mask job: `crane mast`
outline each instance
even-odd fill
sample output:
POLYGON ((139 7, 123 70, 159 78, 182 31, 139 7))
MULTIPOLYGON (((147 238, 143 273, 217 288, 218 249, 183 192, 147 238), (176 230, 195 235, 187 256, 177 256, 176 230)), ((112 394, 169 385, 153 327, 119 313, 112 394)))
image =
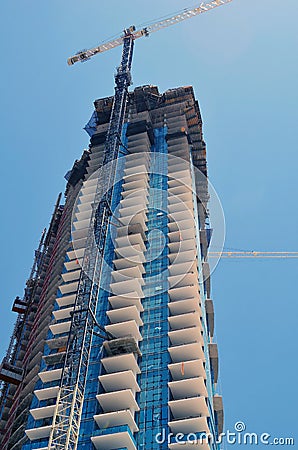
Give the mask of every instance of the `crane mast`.
POLYGON ((109 226, 111 212, 110 207, 113 191, 113 182, 121 139, 121 134, 125 116, 128 91, 131 81, 131 76, 130 72, 134 45, 134 41, 131 28, 126 30, 123 39, 123 48, 121 62, 115 78, 115 94, 109 127, 105 143, 103 165, 105 169, 98 180, 90 227, 88 233, 86 250, 84 256, 77 297, 75 302, 66 355, 54 416, 48 449, 56 449, 73 450, 77 448, 78 439, 83 402, 89 364, 94 325, 96 313, 102 267, 102 259, 109 226))
POLYGON ((145 36, 232 1, 233 0, 215 0, 191 9, 185 9, 179 14, 160 21, 139 30, 132 27, 125 30, 123 35, 117 39, 106 43, 92 49, 80 52, 67 60, 68 64, 72 65, 79 61, 83 62, 95 55, 119 46, 123 44, 121 63, 117 70, 115 81, 115 94, 110 121, 105 143, 103 165, 105 169, 98 179, 95 198, 83 261, 78 291, 73 312, 65 359, 48 446, 48 450, 76 450, 78 444, 80 425, 92 343, 95 325, 100 326, 95 322, 102 267, 102 259, 111 216, 110 206, 113 193, 113 181, 116 171, 116 162, 119 155, 121 136, 126 110, 128 91, 131 81, 131 69, 134 45, 135 39, 145 36))

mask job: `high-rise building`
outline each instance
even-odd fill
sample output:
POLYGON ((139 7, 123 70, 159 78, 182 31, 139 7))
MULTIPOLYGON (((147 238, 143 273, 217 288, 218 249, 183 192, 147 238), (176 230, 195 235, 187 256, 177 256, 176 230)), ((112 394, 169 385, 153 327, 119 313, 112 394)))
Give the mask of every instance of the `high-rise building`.
MULTIPOLYGON (((106 188, 112 190, 109 224, 103 249, 96 315, 90 335, 91 350, 88 356, 87 378, 79 428, 78 449, 119 450, 189 449, 194 447, 193 441, 211 435, 197 446, 202 449, 219 449, 216 439, 223 429, 223 409, 221 396, 217 394, 218 366, 217 344, 213 342, 214 322, 213 302, 210 298, 210 281, 207 254, 211 233, 208 218, 208 189, 205 144, 203 140, 201 114, 191 86, 172 89, 160 94, 156 86, 142 86, 129 93, 120 151, 111 185, 106 188)), ((87 129, 92 136, 89 147, 68 174, 64 205, 59 196, 48 231, 43 233, 23 298, 16 297, 12 307, 18 316, 11 342, 0 369, 2 384, 0 404, 1 450, 57 449, 49 443, 57 412, 57 398, 61 382, 72 368, 64 364, 69 346, 69 335, 72 324, 79 318, 73 313, 82 274, 82 268, 90 235, 89 228, 98 181, 107 168, 102 165, 107 131, 113 103, 113 96, 95 101, 95 113, 87 129)))

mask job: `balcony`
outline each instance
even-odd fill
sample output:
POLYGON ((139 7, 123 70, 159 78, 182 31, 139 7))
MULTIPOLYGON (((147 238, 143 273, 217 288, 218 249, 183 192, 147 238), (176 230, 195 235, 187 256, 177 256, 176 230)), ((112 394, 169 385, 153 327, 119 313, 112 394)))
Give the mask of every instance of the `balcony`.
POLYGON ((203 345, 204 342, 203 337, 201 333, 200 328, 196 327, 188 327, 190 328, 186 328, 179 330, 172 331, 168 332, 168 334, 171 344, 175 346, 180 346, 181 345, 195 343, 193 342, 199 343, 199 342, 203 345))
POLYGON ((49 426, 44 426, 42 427, 41 427, 25 430, 25 432, 30 441, 32 441, 49 437, 50 436, 51 428, 53 427, 49 426))
POLYGON ((71 318, 71 311, 73 311, 73 307, 69 307, 69 308, 60 309, 55 311, 53 311, 53 315, 56 321, 57 320, 63 320, 67 318, 71 318))
POLYGON ((49 326, 50 330, 53 334, 54 335, 56 335, 64 333, 69 332, 71 325, 71 320, 68 321, 54 324, 53 324, 49 326))
MULTIPOLYGON (((181 250, 177 253, 170 253, 169 255, 169 259, 171 264, 177 264, 184 263, 188 262, 189 264, 197 261, 197 251, 195 246, 192 250, 189 250, 185 251, 181 250)), ((173 233, 169 233, 169 240, 170 238, 170 241, 174 234, 176 239, 178 243, 179 242, 181 241, 181 236, 182 236, 182 241, 184 237, 181 235, 184 234, 179 232, 175 232, 173 233)))
POLYGON ((134 397, 133 393, 129 388, 124 390, 116 391, 97 395, 96 397, 100 405, 104 412, 113 412, 125 409, 129 409, 132 411, 139 411, 139 407, 134 397))
POLYGON ((67 271, 74 271, 76 269, 81 268, 83 260, 83 258, 77 258, 73 260, 68 262, 64 263, 64 265, 67 271))
POLYGON ((114 295, 124 295, 126 296, 128 293, 135 292, 136 292, 138 298, 142 298, 144 297, 140 281, 137 279, 130 279, 130 280, 118 282, 114 282, 110 284, 110 287, 114 295))
POLYGON ((176 288, 183 287, 196 284, 198 285, 198 276, 197 272, 187 272, 187 273, 171 276, 168 277, 168 280, 170 289, 176 288))
POLYGON ((113 324, 105 326, 105 330, 110 333, 115 337, 118 338, 127 337, 131 337, 135 338, 136 342, 142 340, 142 337, 139 331, 139 329, 135 321, 134 320, 130 320, 130 321, 113 324))
POLYGON ((130 192, 134 190, 143 190, 148 188, 148 183, 147 179, 143 178, 144 179, 140 179, 133 181, 129 179, 131 178, 127 178, 124 182, 123 184, 122 197, 125 198, 125 196, 130 195, 130 192))
POLYGON ((136 279, 140 282, 139 283, 143 285, 144 281, 142 277, 142 273, 144 272, 143 266, 139 267, 138 266, 134 266, 134 267, 127 268, 119 270, 114 271, 113 270, 111 274, 114 282, 128 281, 131 279, 136 279))
POLYGON ((190 237, 186 239, 185 239, 182 241, 180 240, 176 242, 172 242, 168 243, 168 247, 170 252, 170 254, 175 254, 186 251, 192 250, 196 250, 196 241, 194 237, 190 238, 190 237))
POLYGON ((205 357, 204 352, 200 343, 190 343, 192 344, 178 345, 180 346, 170 347, 168 350, 170 354, 173 363, 190 361, 196 359, 201 359, 205 362, 205 357))
POLYGON ((53 370, 52 370, 40 372, 38 374, 39 377, 43 383, 46 383, 58 380, 60 380, 62 375, 62 369, 55 369, 53 370))
POLYGON ((132 434, 128 426, 121 426, 117 427, 113 427, 96 431, 97 436, 92 436, 91 440, 96 450, 115 450, 113 449, 137 450, 137 448, 132 434))
POLYGON ((133 392, 140 392, 139 386, 136 380, 136 376, 132 370, 126 370, 128 371, 117 372, 112 374, 108 374, 99 376, 99 380, 106 392, 112 392, 116 391, 129 389, 133 392))
POLYGON ((56 298, 56 301, 60 308, 66 307, 66 306, 70 305, 74 305, 76 298, 76 294, 70 294, 72 295, 68 295, 58 298, 56 298))
POLYGON ((138 244, 143 252, 147 249, 146 248, 143 237, 139 232, 138 234, 134 234, 118 237, 115 240, 117 249, 118 248, 123 248, 133 246, 138 244))
POLYGON ((188 286, 180 287, 169 289, 168 293, 171 300, 172 301, 180 301, 185 299, 194 298, 198 298, 199 296, 199 287, 197 283, 194 285, 192 284, 188 286))
POLYGON ((89 227, 87 227, 82 229, 76 230, 72 230, 71 236, 73 241, 77 241, 78 240, 87 238, 89 229, 89 227))
POLYGON ((67 294, 73 293, 77 291, 79 283, 78 281, 70 283, 66 284, 63 284, 59 286, 59 289, 62 295, 67 294))
POLYGON ((115 251, 119 258, 129 259, 127 260, 134 262, 136 258, 142 261, 143 262, 145 261, 144 254, 142 250, 142 247, 138 244, 135 245, 132 245, 127 247, 121 248, 116 248, 115 251))
POLYGON ((68 257, 70 261, 75 260, 78 258, 83 258, 85 249, 83 248, 77 249, 68 251, 67 253, 67 257, 68 257))
POLYGON ((199 396, 208 397, 207 391, 203 377, 197 377, 193 378, 189 378, 184 380, 176 381, 169 382, 168 385, 171 391, 174 400, 178 400, 187 398, 192 397, 197 397, 199 396))
MULTIPOLYGON (((120 270, 137 266, 139 266, 141 270, 142 270, 145 259, 143 252, 142 253, 134 255, 132 255, 127 258, 126 257, 113 260, 113 264, 114 264, 117 270, 120 270)), ((120 256, 122 256, 122 248, 119 252, 120 256)))
POLYGON ((188 361, 170 364, 168 366, 170 372, 173 380, 176 381, 195 378, 196 377, 201 377, 206 380, 206 372, 204 366, 203 360, 190 360, 188 361))
POLYGON ((209 412, 206 401, 205 397, 195 397, 178 400, 169 401, 168 403, 172 414, 174 419, 183 419, 199 417, 209 417, 209 412))
POLYGON ((170 324, 171 330, 177 330, 190 327, 199 327, 200 331, 202 329, 201 322, 201 315, 196 312, 192 312, 184 314, 178 315, 177 315, 169 317, 168 320, 170 324))
POLYGON ((56 405, 51 405, 51 406, 47 406, 33 409, 30 410, 30 413, 34 419, 35 420, 39 420, 51 417, 53 417, 56 405))
POLYGON ((114 412, 95 415, 94 419, 99 427, 99 428, 103 429, 107 427, 107 426, 112 427, 124 425, 127 425, 133 433, 139 431, 133 416, 132 412, 128 409, 126 410, 122 410, 114 412))
POLYGON ((107 311, 107 314, 111 323, 113 324, 118 323, 134 320, 138 326, 142 326, 144 324, 143 323, 140 317, 140 314, 137 307, 135 306, 129 306, 124 308, 107 311))
POLYGON ((197 262, 195 259, 194 261, 184 262, 175 262, 168 267, 170 276, 171 277, 184 275, 188 273, 195 273, 197 277, 198 275, 197 262))
POLYGON ((130 354, 126 354, 104 358, 101 361, 107 373, 116 373, 125 371, 130 370, 135 374, 139 374, 140 370, 135 357, 132 353, 130 354))
POLYGON ((56 398, 58 394, 59 390, 59 386, 54 386, 56 387, 52 387, 43 389, 35 390, 34 393, 36 397, 37 397, 39 401, 47 400, 49 399, 56 398))
POLYGON ((168 306, 172 316, 174 316, 188 313, 199 312, 200 316, 201 316, 200 298, 196 299, 192 298, 190 299, 182 300, 174 302, 168 303, 168 306))
POLYGON ((192 433, 201 433, 205 432, 206 434, 210 433, 206 417, 194 417, 196 418, 191 418, 180 420, 173 421, 169 422, 169 426, 171 430, 175 435, 179 433, 187 434, 192 433))
POLYGON ((114 310, 119 309, 120 309, 132 306, 136 306, 136 307, 140 312, 144 311, 144 309, 140 300, 137 296, 137 292, 131 292, 129 293, 128 293, 124 296, 115 296, 109 297, 109 302, 114 310))
POLYGON ((62 277, 63 281, 66 283, 73 281, 79 280, 81 272, 81 269, 73 271, 64 273, 63 272, 62 277))

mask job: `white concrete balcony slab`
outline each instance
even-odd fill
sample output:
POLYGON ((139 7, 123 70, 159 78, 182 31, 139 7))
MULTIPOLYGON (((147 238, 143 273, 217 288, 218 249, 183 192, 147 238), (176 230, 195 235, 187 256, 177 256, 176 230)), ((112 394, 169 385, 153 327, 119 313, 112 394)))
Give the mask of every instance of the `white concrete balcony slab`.
MULTIPOLYGON (((127 257, 125 257, 113 260, 113 264, 114 264, 116 269, 119 270, 136 266, 136 265, 139 266, 142 273, 144 272, 143 265, 144 261, 145 263, 145 258, 144 254, 140 249, 140 253, 135 255, 131 255, 127 257)), ((122 248, 118 251, 122 254, 122 248)), ((126 254, 126 249, 125 252, 126 254)))
POLYGON ((177 212, 176 217, 168 214, 168 217, 169 221, 168 226, 169 232, 173 233, 174 232, 184 232, 188 231, 187 236, 190 236, 192 233, 194 237, 195 236, 194 227, 194 222, 193 218, 189 216, 185 213, 179 213, 179 217, 177 217, 178 213, 177 212))
POLYGON ((208 393, 206 387, 205 382, 203 377, 195 378, 191 378, 179 381, 174 381, 167 383, 170 389, 174 400, 178 400, 187 398, 192 397, 196 397, 200 396, 204 397, 208 397, 208 393))
POLYGON ((97 185, 95 184, 93 185, 88 185, 90 186, 83 185, 83 186, 80 191, 82 195, 88 195, 93 194, 94 196, 96 191, 96 187, 97 185))
POLYGON ((70 305, 74 305, 76 297, 76 294, 72 294, 70 295, 66 295, 62 297, 56 298, 56 301, 60 308, 63 307, 70 305))
POLYGON ((195 397, 191 398, 186 399, 169 401, 168 404, 174 419, 184 419, 196 417, 209 417, 209 411, 207 406, 205 397, 195 397))
POLYGON ((172 362, 175 363, 190 361, 194 360, 195 359, 200 359, 204 361, 205 361, 205 357, 203 349, 201 344, 199 343, 190 343, 192 344, 188 344, 170 347, 168 350, 170 354, 172 362))
POLYGON ((183 362, 169 364, 168 367, 171 374, 173 380, 176 381, 193 378, 198 377, 203 377, 203 379, 206 379, 206 373, 203 360, 194 359, 196 360, 191 360, 183 362))
POLYGON ((92 211, 91 203, 87 203, 89 202, 85 203, 79 203, 76 205, 77 211, 81 213, 82 211, 82 213, 86 211, 89 212, 87 211, 92 211))
POLYGON ((88 219, 84 219, 78 220, 78 219, 73 221, 73 226, 75 230, 82 230, 89 227, 90 223, 90 218, 86 218, 88 219))
POLYGON ((191 263, 195 262, 196 264, 197 260, 197 256, 196 249, 192 249, 194 250, 190 250, 182 252, 182 251, 177 254, 169 254, 169 258, 170 262, 172 265, 176 264, 187 263, 191 265, 191 263))
POLYGON ((141 234, 132 234, 134 235, 130 235, 119 237, 118 236, 115 240, 116 246, 118 248, 123 248, 133 246, 138 244, 143 252, 147 249, 144 243, 144 240, 141 234))
POLYGON ((53 335, 57 335, 63 333, 69 332, 71 324, 71 320, 65 322, 54 324, 52 324, 49 326, 50 330, 53 334, 53 335))
POLYGON ((65 267, 67 271, 72 271, 76 269, 81 268, 83 260, 83 258, 79 258, 81 259, 76 259, 72 261, 64 263, 64 267, 65 267))
POLYGON ((77 221, 81 221, 88 220, 89 224, 92 214, 92 208, 89 208, 84 211, 78 211, 75 213, 75 217, 77 221))
POLYGON ((41 427, 30 429, 25 430, 25 432, 30 441, 32 441, 49 437, 50 436, 51 428, 53 427, 49 426, 43 426, 45 427, 41 427))
POLYGON ((137 426, 132 413, 129 409, 125 409, 127 410, 122 410, 114 412, 95 415, 94 419, 99 427, 99 428, 104 429, 108 426, 108 427, 112 427, 124 425, 128 425, 133 433, 139 431, 139 429, 137 426))
POLYGON ((133 392, 129 389, 122 390, 113 392, 100 394, 96 396, 97 399, 104 412, 112 412, 125 409, 129 409, 132 411, 139 411, 139 407, 135 399, 133 392))
POLYGON ((78 250, 76 246, 75 249, 67 252, 67 257, 68 257, 70 261, 76 261, 76 259, 78 259, 83 258, 85 249, 83 248, 79 248, 78 250))
POLYGON ((52 387, 43 389, 35 390, 34 393, 36 397, 37 397, 39 401, 47 400, 49 399, 56 398, 58 394, 59 390, 59 386, 54 386, 56 387, 52 387))
POLYGON ((171 344, 175 346, 179 345, 190 344, 195 342, 199 342, 203 344, 203 337, 201 333, 201 327, 192 327, 183 329, 179 330, 173 331, 168 332, 168 334, 171 344))
POLYGON ((198 275, 197 271, 191 273, 189 270, 188 273, 181 274, 168 277, 169 288, 171 289, 183 287, 193 285, 198 285, 199 287, 198 275))
POLYGON ((71 312, 73 311, 73 307, 69 307, 69 308, 60 309, 60 310, 53 311, 53 315, 56 320, 62 320, 67 318, 71 318, 71 312))
POLYGON ((142 287, 145 283, 142 277, 142 272, 138 266, 134 266, 134 267, 127 268, 120 270, 112 271, 111 275, 112 275, 113 282, 118 282, 129 281, 132 279, 137 279, 140 284, 142 287))
POLYGON ((106 392, 111 392, 123 390, 130 389, 133 393, 140 392, 140 388, 136 380, 136 376, 132 370, 127 370, 129 371, 125 371, 109 374, 99 376, 99 380, 106 392))
POLYGON ((144 297, 141 286, 143 284, 137 279, 130 279, 130 280, 118 282, 112 282, 110 285, 111 290, 113 294, 118 295, 125 295, 131 292, 136 292, 139 299, 144 297))
POLYGON ((30 410, 30 414, 32 415, 35 420, 39 420, 51 417, 53 417, 55 409, 55 405, 51 405, 51 406, 42 407, 33 409, 30 410))
POLYGON ((168 319, 170 326, 171 330, 177 330, 189 327, 197 327, 201 330, 202 329, 201 320, 201 315, 197 312, 189 312, 191 313, 182 314, 169 317, 168 319))
POLYGON ((181 203, 187 205, 187 206, 190 210, 193 206, 193 193, 190 191, 189 191, 179 195, 173 195, 170 193, 168 193, 168 203, 169 207, 178 203, 178 204, 181 203))
POLYGON ((198 299, 190 298, 192 299, 188 299, 169 303, 168 302, 168 306, 172 316, 183 314, 185 314, 195 312, 199 312, 200 316, 202 316, 202 313, 200 305, 200 301, 199 297, 198 299))
POLYGON ((87 238, 89 229, 89 227, 84 227, 86 228, 76 230, 72 230, 71 236, 73 241, 77 241, 82 239, 87 238))
POLYGON ((61 378, 62 373, 62 369, 55 369, 53 370, 46 371, 40 372, 38 374, 39 378, 41 379, 43 383, 51 382, 53 381, 60 380, 61 378))
POLYGON ((183 212, 184 213, 188 216, 188 215, 193 218, 194 214, 194 210, 193 207, 192 202, 177 201, 176 203, 169 203, 168 206, 167 211, 168 209, 168 214, 174 217, 175 217, 175 214, 183 212))
POLYGON ((138 204, 145 209, 148 202, 148 192, 145 190, 141 190, 131 195, 126 197, 120 201, 121 207, 122 208, 126 208, 134 206, 136 204, 138 204))
POLYGON ((174 166, 172 166, 169 171, 169 176, 174 178, 175 179, 189 179, 191 182, 190 167, 186 168, 187 167, 181 168, 183 167, 177 167, 175 170, 174 166))
POLYGON ((191 273, 195 273, 198 277, 197 260, 184 263, 186 262, 184 262, 180 263, 175 261, 168 267, 169 273, 171 277, 184 274, 191 273))
POLYGON ((71 243, 77 254, 80 254, 78 253, 81 249, 84 253, 86 245, 87 241, 87 237, 85 237, 78 239, 74 239, 72 235, 72 241, 71 243))
POLYGON ((86 204, 88 203, 91 204, 94 200, 95 196, 92 192, 92 194, 85 195, 81 195, 79 198, 79 204, 84 204, 82 203, 86 204))
POLYGON ((174 242, 168 243, 168 246, 170 254, 175 254, 186 251, 192 250, 196 250, 197 246, 196 243, 196 239, 193 237, 189 239, 185 239, 181 241, 174 242))
POLYGON ((135 305, 131 306, 128 306, 124 308, 116 309, 107 311, 106 315, 110 318, 109 319, 112 324, 124 322, 133 320, 134 321, 135 321, 138 326, 142 326, 143 325, 143 321, 141 320, 140 313, 138 309, 135 305))
POLYGON ((130 292, 132 293, 127 293, 126 296, 115 296, 109 297, 109 303, 111 304, 112 308, 116 310, 119 309, 126 308, 130 306, 136 306, 139 312, 143 312, 144 310, 141 301, 137 296, 137 292, 130 292))
POLYGON ((177 231, 169 232, 168 235, 169 241, 170 243, 175 242, 181 242, 191 239, 195 239, 195 233, 194 228, 185 230, 181 228, 179 229, 181 230, 177 231))
POLYGON ((136 164, 135 166, 131 166, 129 167, 125 165, 125 167, 124 172, 125 176, 129 176, 133 178, 132 179, 137 176, 147 176, 148 174, 148 170, 147 172, 148 166, 149 165, 142 164, 138 164, 137 166, 137 161, 136 159, 136 164))
POLYGON ((140 374, 140 370, 135 357, 133 353, 129 354, 122 354, 122 355, 103 358, 102 359, 101 361, 107 373, 112 373, 121 372, 129 370, 136 374, 140 374))
POLYGON ((134 320, 130 320, 130 321, 119 323, 109 325, 105 326, 105 330, 110 333, 117 338, 126 337, 134 337, 137 341, 141 341, 142 337, 139 331, 139 328, 134 320))
POLYGON ((125 448, 127 450, 137 450, 137 449, 130 435, 127 431, 117 433, 113 433, 99 436, 91 437, 91 440, 96 450, 112 450, 125 448))
POLYGON ((131 154, 126 156, 125 165, 125 167, 130 168, 128 167, 133 167, 136 165, 143 164, 147 167, 146 168, 149 166, 150 160, 150 156, 151 156, 149 152, 143 152, 141 153, 131 154))
MULTIPOLYGON (((119 214, 121 222, 125 225, 126 225, 125 220, 127 221, 129 217, 130 218, 139 217, 144 220, 146 221, 147 217, 146 215, 147 211, 147 208, 143 208, 138 205, 137 205, 125 208, 121 208, 121 210, 119 210, 119 214)), ((128 221, 130 222, 128 223, 134 223, 132 222, 128 221)))
POLYGON ((66 284, 63 284, 59 286, 59 291, 60 289, 61 294, 68 294, 76 292, 78 288, 79 282, 77 281, 75 282, 70 283, 66 284))
POLYGON ((184 194, 191 193, 192 195, 192 190, 191 186, 188 186, 184 184, 180 184, 178 185, 174 185, 168 188, 168 195, 171 196, 180 196, 184 194))
POLYGON ((64 273, 62 274, 62 278, 65 283, 73 281, 79 280, 81 272, 81 269, 80 269, 73 271, 64 273))
POLYGON ((146 214, 142 212, 141 212, 134 215, 123 217, 121 217, 121 223, 124 225, 137 224, 141 224, 143 228, 144 229, 145 229, 147 218, 146 214))
POLYGON ((187 286, 180 287, 169 289, 168 293, 171 300, 172 301, 177 301, 184 300, 190 298, 197 298, 199 294, 199 287, 197 283, 195 283, 195 284, 187 286))
POLYGON ((149 183, 148 185, 148 181, 146 178, 138 179, 134 181, 133 182, 130 178, 126 178, 123 184, 122 188, 122 192, 121 194, 123 198, 127 195, 130 195, 130 192, 136 190, 141 190, 148 189, 149 183))
POLYGON ((210 431, 207 422, 207 418, 205 417, 198 417, 194 418, 191 418, 182 420, 178 420, 169 422, 169 426, 171 430, 174 434, 183 433, 183 434, 196 433, 204 432, 206 433, 210 433, 210 431))

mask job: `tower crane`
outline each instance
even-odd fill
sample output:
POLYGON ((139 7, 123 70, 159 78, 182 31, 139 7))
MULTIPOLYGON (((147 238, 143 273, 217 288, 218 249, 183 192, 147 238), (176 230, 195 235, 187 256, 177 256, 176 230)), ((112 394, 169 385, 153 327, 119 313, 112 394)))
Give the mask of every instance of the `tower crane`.
POLYGON ((284 252, 286 251, 278 252, 274 252, 254 251, 224 251, 220 252, 208 252, 208 258, 229 258, 233 259, 242 258, 274 258, 281 259, 294 258, 298 258, 298 252, 284 252))
POLYGON ((82 51, 68 59, 68 64, 72 65, 79 61, 83 62, 98 54, 122 45, 122 53, 121 62, 115 77, 115 93, 109 126, 105 142, 103 164, 107 168, 98 181, 88 233, 86 249, 84 254, 78 291, 73 312, 66 353, 49 441, 48 450, 77 450, 87 376, 89 366, 91 347, 94 331, 97 304, 103 265, 102 259, 111 217, 110 205, 113 193, 113 188, 106 190, 107 186, 113 186, 112 180, 115 175, 116 167, 115 162, 121 155, 120 149, 122 129, 125 117, 128 93, 128 89, 131 84, 131 69, 134 45, 135 40, 213 9, 231 2, 233 0, 213 0, 193 8, 185 9, 178 14, 174 15, 138 30, 133 26, 125 29, 123 35, 117 39, 107 42, 89 50, 82 51))

